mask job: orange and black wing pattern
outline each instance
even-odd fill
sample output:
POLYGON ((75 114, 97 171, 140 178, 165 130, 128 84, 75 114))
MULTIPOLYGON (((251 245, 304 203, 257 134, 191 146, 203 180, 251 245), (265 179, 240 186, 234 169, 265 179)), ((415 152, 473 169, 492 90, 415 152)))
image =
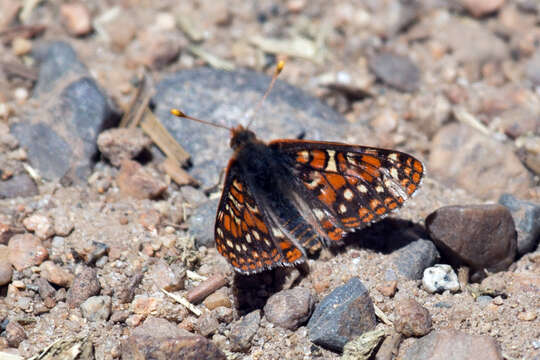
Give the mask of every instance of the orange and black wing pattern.
POLYGON ((305 261, 304 253, 282 230, 276 223, 264 204, 258 203, 254 192, 246 182, 239 165, 233 158, 229 163, 226 174, 224 187, 217 212, 215 227, 215 237, 217 250, 232 264, 236 271, 246 274, 250 274, 280 266, 290 266, 305 261))
MULTIPOLYGON (((293 177, 300 182, 299 191, 311 210, 324 234, 323 238, 333 241, 339 241, 345 233, 362 228, 401 207, 404 202, 417 191, 424 175, 424 166, 420 161, 405 153, 392 150, 360 146, 354 146, 338 143, 295 140, 275 140, 268 145, 279 153, 284 155, 293 170, 293 177)), ((316 244, 302 244, 308 248, 316 244)))

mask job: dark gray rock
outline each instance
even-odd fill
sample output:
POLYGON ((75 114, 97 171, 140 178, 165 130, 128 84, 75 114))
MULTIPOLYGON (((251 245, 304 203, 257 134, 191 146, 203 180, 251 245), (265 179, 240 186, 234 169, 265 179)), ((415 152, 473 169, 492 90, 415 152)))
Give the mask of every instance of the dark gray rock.
POLYGON ((391 254, 392 263, 399 274, 407 278, 407 279, 416 280, 421 279, 425 269, 433 265, 439 260, 440 256, 434 243, 431 241, 423 239, 418 239, 399 249, 391 254))
POLYGON ((40 72, 34 95, 42 105, 39 109, 27 108, 22 121, 14 124, 10 132, 16 137, 20 144, 27 149, 29 162, 47 180, 61 180, 65 183, 69 183, 85 181, 91 170, 97 150, 96 139, 101 131, 113 125, 117 118, 108 99, 88 73, 86 67, 78 61, 73 49, 65 43, 57 42, 39 46, 36 54, 40 68, 40 72))
POLYGON ((309 332, 309 339, 314 343, 320 346, 336 351, 342 351, 345 344, 349 341, 367 331, 371 330, 376 326, 376 322, 373 304, 370 298, 367 290, 358 278, 353 278, 345 284, 335 289, 319 303, 314 312, 307 325, 309 332))
MULTIPOLYGON (((158 83, 153 101, 156 105, 155 112, 158 117, 182 146, 191 154, 193 166, 190 173, 200 181, 204 188, 215 186, 219 181, 219 175, 226 165, 232 153, 229 149, 229 134, 222 130, 184 119, 178 119, 170 114, 171 108, 179 108, 189 115, 231 127, 241 124, 247 126, 246 114, 254 109, 254 105, 259 101, 270 82, 270 78, 262 74, 246 70, 231 72, 205 68, 200 68, 174 73, 158 83)), ((279 80, 265 102, 254 117, 250 128, 264 141, 282 138, 294 138, 304 134, 306 139, 321 140, 342 140, 347 127, 345 119, 329 107, 295 87, 279 80)))
POLYGON ((376 76, 385 83, 399 90, 412 92, 418 90, 420 81, 420 70, 414 62, 408 57, 387 52, 382 53, 372 57, 369 62, 369 67, 376 76))
POLYGON ((198 247, 202 246, 211 247, 215 247, 214 236, 215 215, 217 210, 219 199, 211 199, 194 209, 188 220, 189 231, 195 237, 195 245, 198 247))
POLYGON ((70 145, 52 129, 45 123, 31 124, 21 122, 13 125, 11 131, 19 140, 22 146, 27 148, 29 160, 33 166, 36 166, 42 176, 46 179, 56 179, 61 177, 69 171, 72 149, 70 145))
POLYGON ((58 41, 59 42, 49 42, 41 43, 33 49, 32 54, 39 68, 39 76, 35 87, 33 96, 36 97, 49 93, 60 81, 68 76, 79 76, 82 74, 87 74, 88 70, 84 64, 80 62, 74 49, 67 43, 58 41))
POLYGON ((15 175, 4 181, 0 181, 0 199, 8 199, 18 197, 28 197, 37 195, 39 192, 37 186, 31 177, 24 173, 19 174, 15 175))
POLYGON ((517 237, 517 252, 519 256, 536 249, 540 241, 540 204, 528 201, 520 200, 509 194, 503 194, 499 199, 499 203, 508 208, 510 211, 514 220, 518 236, 517 237))
POLYGON ((426 218, 426 226, 432 239, 442 253, 454 264, 465 264, 476 270, 481 270, 485 268, 491 271, 505 270, 515 260, 517 244, 517 236, 513 219, 509 210, 504 206, 497 204, 487 204, 485 205, 448 206, 438 209, 426 218))
POLYGON ((264 308, 266 318, 272 323, 276 325, 293 331, 306 322, 311 314, 313 310, 315 299, 310 289, 302 287, 297 287, 295 288, 281 291, 271 296, 268 300, 264 308))
POLYGON ((232 346, 232 351, 245 351, 249 349, 251 345, 251 341, 256 333, 259 327, 261 317, 260 310, 255 310, 242 318, 231 325, 230 334, 230 339, 232 346))

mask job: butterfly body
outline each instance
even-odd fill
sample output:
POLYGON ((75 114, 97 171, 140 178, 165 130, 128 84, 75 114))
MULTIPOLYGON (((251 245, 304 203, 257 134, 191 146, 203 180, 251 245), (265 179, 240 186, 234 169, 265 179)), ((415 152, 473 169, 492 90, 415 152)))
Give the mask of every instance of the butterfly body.
POLYGON ((280 266, 290 266, 305 261, 307 252, 317 251, 322 246, 337 242, 348 233, 362 228, 398 208, 420 185, 424 169, 422 163, 411 156, 397 151, 336 143, 300 140, 276 140, 267 144, 257 139, 252 131, 239 126, 232 129, 231 146, 234 152, 227 168, 224 187, 216 217, 215 236, 217 249, 233 266, 237 272, 250 274, 280 266))

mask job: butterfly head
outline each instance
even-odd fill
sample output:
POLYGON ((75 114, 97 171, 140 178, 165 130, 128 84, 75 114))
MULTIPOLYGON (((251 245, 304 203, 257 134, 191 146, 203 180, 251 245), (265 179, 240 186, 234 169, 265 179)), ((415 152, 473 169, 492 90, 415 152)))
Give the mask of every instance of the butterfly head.
POLYGON ((231 135, 230 146, 234 151, 244 146, 245 144, 253 142, 257 139, 255 133, 248 129, 243 127, 242 125, 239 125, 231 130, 231 135))

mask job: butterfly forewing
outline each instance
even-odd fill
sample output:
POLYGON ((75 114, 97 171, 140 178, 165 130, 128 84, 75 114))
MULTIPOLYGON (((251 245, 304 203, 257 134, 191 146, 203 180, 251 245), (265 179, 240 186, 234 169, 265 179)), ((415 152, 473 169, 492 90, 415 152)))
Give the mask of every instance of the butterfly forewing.
POLYGON ((421 162, 410 155, 397 151, 327 142, 292 140, 277 140, 268 145, 284 157, 293 169, 293 174, 301 183, 299 191, 318 221, 320 227, 325 233, 324 238, 334 241, 340 240, 345 233, 361 228, 381 218, 402 205, 404 201, 416 191, 422 180, 424 168, 421 162))
POLYGON ((262 204, 258 203, 254 191, 245 180, 246 174, 243 174, 240 165, 234 159, 229 162, 224 188, 217 212, 215 228, 215 237, 217 249, 234 267, 237 271, 248 274, 258 272, 278 266, 285 266, 294 264, 304 260, 303 253, 285 234, 279 227, 262 204))

